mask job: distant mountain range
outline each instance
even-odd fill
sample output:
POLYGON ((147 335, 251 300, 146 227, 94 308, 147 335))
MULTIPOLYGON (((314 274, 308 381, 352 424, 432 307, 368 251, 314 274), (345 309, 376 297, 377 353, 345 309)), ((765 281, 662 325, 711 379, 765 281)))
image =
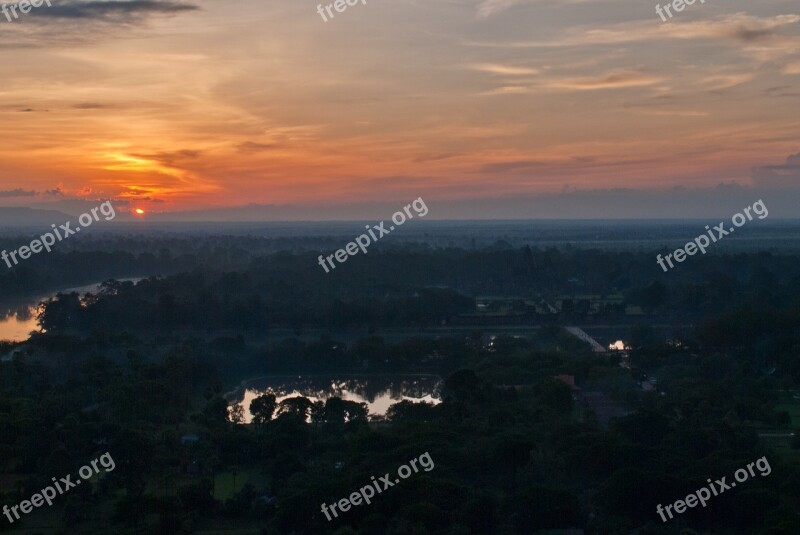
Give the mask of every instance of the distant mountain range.
POLYGON ((37 209, 24 207, 0 207, 0 227, 39 227, 44 226, 48 227, 52 224, 62 224, 75 218, 61 211, 53 210, 37 209))
MULTIPOLYGON (((769 209, 769 222, 778 219, 795 219, 800 217, 800 187, 777 189, 721 185, 716 187, 642 190, 624 189, 574 190, 526 196, 473 199, 424 199, 431 211, 424 220, 491 220, 590 219, 595 220, 638 219, 704 220, 706 224, 729 220, 735 214, 759 200, 769 209)), ((133 205, 128 201, 115 204, 116 214, 115 223, 128 222, 174 223, 181 222, 215 222, 388 221, 396 211, 413 202, 419 195, 398 196, 395 200, 354 201, 349 203, 311 204, 251 204, 235 206, 192 208, 178 204, 145 206, 147 213, 140 217, 132 214, 133 205)), ((81 199, 64 199, 51 204, 31 204, 34 208, 0 207, 0 227, 16 227, 56 223, 73 220, 101 202, 81 199)), ((423 219, 415 214, 414 220, 423 219)))

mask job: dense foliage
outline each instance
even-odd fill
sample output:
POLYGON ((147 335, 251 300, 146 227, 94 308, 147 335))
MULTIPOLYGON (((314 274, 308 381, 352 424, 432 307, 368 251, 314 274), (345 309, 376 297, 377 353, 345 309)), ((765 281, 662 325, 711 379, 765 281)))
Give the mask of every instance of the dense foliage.
MULTIPOLYGON (((256 258, 236 272, 205 268, 133 284, 108 281, 97 296, 62 295, 45 306, 40 320, 47 330, 23 344, 5 344, 2 351, 15 357, 0 362, 0 503, 11 506, 108 450, 118 467, 58 500, 51 514, 42 510, 23 519, 18 525, 57 525, 70 532, 170 533, 511 534, 574 528, 590 533, 732 533, 791 534, 800 532, 800 450, 790 434, 798 428, 800 269, 794 257, 762 254, 699 258, 666 277, 653 269, 652 254, 551 249, 414 250, 377 252, 325 275, 307 254, 279 254, 256 258), (222 394, 247 377, 269 373, 323 372, 428 372, 443 376, 440 405, 396 403, 383 418, 368 420, 365 405, 333 397, 320 404, 300 397, 280 403, 268 395, 253 402, 254 423, 240 424, 241 410, 222 394), (549 316, 527 309, 508 318, 542 326, 531 335, 489 339, 469 330, 432 337, 412 334, 415 328, 455 324, 474 313, 478 294, 491 293, 521 300, 556 300, 556 295, 623 293, 622 308, 562 308, 549 316), (772 470, 664 524, 656 513, 656 504, 666 505, 766 455, 772 470), (329 522, 319 506, 336 501, 427 451, 436 467, 411 477, 329 522), (630 352, 598 354, 559 327, 577 322, 625 324, 630 352), (667 342, 653 324, 694 323, 690 336, 667 342), (357 325, 366 335, 351 341, 337 340, 332 328, 357 325), (617 412, 607 416, 588 400, 591 392, 617 412), (271 341, 261 336, 288 327, 298 334, 271 341), (387 328, 409 327, 406 339, 388 338, 387 328), (313 327, 325 333, 310 341, 302 330, 313 327), (626 306, 640 306, 643 314, 626 316, 626 306)), ((0 530, 17 528, 0 517, 0 530)))

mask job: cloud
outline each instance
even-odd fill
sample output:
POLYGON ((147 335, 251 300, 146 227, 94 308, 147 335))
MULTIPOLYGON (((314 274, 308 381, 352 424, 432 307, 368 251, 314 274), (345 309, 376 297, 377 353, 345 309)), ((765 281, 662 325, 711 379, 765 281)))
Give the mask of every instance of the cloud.
POLYGON ((74 104, 72 107, 76 109, 100 109, 106 107, 103 105, 98 103, 94 103, 88 102, 90 103, 82 103, 74 104))
POLYGON ((775 86, 764 89, 764 93, 771 97, 795 97, 800 96, 800 92, 795 92, 791 91, 794 86, 788 85, 784 85, 780 86, 775 86))
POLYGON ((265 144, 248 141, 238 144, 237 148, 240 152, 247 153, 254 153, 266 151, 276 147, 276 144, 265 144))
MULTIPOLYGON (((48 7, 44 6, 25 18, 23 24, 7 24, 0 36, 0 48, 34 48, 46 45, 73 47, 100 42, 104 40, 118 38, 121 32, 127 32, 146 25, 151 19, 168 17, 194 12, 202 8, 185 0, 93 0, 89 1, 71 0, 59 0, 48 7)), ((91 109, 95 106, 83 107, 78 104, 78 109, 91 109)))
POLYGON ((132 189, 130 188, 120 194, 121 197, 137 197, 139 198, 146 199, 149 197, 141 197, 148 195, 152 191, 145 189, 132 189))
POLYGON ((660 82, 662 78, 638 72, 624 71, 605 74, 598 77, 588 77, 573 79, 566 79, 552 83, 553 86, 563 89, 584 90, 611 89, 615 88, 638 87, 652 85, 660 82))
POLYGON ((28 190, 24 190, 20 188, 16 188, 11 190, 0 190, 0 198, 17 197, 28 197, 35 196, 38 192, 28 190))
POLYGON ((788 156, 784 164, 768 165, 753 169, 753 181, 756 186, 777 189, 800 189, 800 153, 788 156))
POLYGON ((166 151, 148 154, 136 153, 132 154, 133 157, 148 160, 155 161, 169 167, 180 167, 180 163, 187 160, 192 160, 197 158, 201 155, 201 151, 182 149, 184 150, 166 151))
POLYGON ((527 161, 517 161, 501 162, 483 165, 480 169, 481 172, 492 173, 505 173, 536 168, 540 168, 551 164, 551 162, 529 160, 527 161))
POLYGON ((37 18, 86 19, 120 23, 130 23, 151 15, 175 14, 200 9, 196 5, 167 0, 138 0, 116 1, 97 0, 88 2, 67 2, 63 1, 46 9, 37 12, 37 18))
POLYGON ((567 31, 564 37, 540 41, 524 41, 500 43, 469 43, 476 46, 516 48, 543 48, 596 45, 614 45, 644 41, 648 42, 661 40, 727 39, 746 44, 759 43, 784 37, 781 32, 784 28, 800 22, 800 15, 794 14, 779 15, 771 17, 759 17, 740 12, 710 20, 681 22, 672 21, 668 24, 653 25, 652 21, 637 21, 614 24, 603 28, 595 28, 583 26, 574 27, 567 31))
POLYGON ((756 77, 755 73, 749 72, 746 73, 714 74, 701 78, 699 82, 702 87, 711 90, 718 90, 730 88, 750 81, 756 77))
POLYGON ((477 7, 477 16, 480 18, 485 18, 520 4, 526 3, 525 0, 481 0, 477 7))
POLYGON ((523 94, 535 92, 533 88, 526 86, 503 86, 486 92, 480 93, 480 95, 498 95, 519 94, 523 94))
POLYGON ((65 193, 61 186, 54 187, 56 188, 41 191, 29 190, 25 190, 21 188, 17 188, 6 190, 0 190, 0 198, 28 197, 45 196, 64 197, 65 193))
MULTIPOLYGON (((139 193, 132 194, 135 198, 135 202, 149 201, 147 202, 163 203, 164 201, 157 198, 149 197, 151 196, 146 196, 142 197, 143 192, 137 192, 139 193)), ((125 202, 129 204, 129 201, 125 201, 125 202)))
POLYGON ((540 72, 538 69, 523 67, 510 66, 497 64, 477 64, 468 66, 471 69, 494 74, 515 76, 518 75, 534 75, 540 72))
POLYGON ((433 154, 426 154, 418 156, 412 160, 418 163, 426 162, 439 161, 448 159, 456 157, 460 155, 459 153, 437 153, 433 154))
POLYGON ((482 95, 517 94, 533 93, 546 90, 589 91, 596 90, 619 89, 650 86, 663 82, 663 77, 636 71, 610 71, 599 75, 579 77, 557 77, 541 78, 533 85, 507 85, 482 93, 482 95))

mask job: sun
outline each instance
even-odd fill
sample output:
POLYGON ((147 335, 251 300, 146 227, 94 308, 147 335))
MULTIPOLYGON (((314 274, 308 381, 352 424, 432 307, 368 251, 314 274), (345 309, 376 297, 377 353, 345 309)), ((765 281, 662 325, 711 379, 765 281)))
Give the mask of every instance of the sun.
POLYGON ((136 210, 135 208, 135 213, 139 215, 142 215, 146 212, 142 209, 138 208, 136 210))

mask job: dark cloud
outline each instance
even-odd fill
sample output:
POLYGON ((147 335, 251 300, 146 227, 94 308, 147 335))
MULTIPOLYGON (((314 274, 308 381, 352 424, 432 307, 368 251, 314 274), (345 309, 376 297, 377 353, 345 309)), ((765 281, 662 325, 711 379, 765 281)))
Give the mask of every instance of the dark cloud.
POLYGON ((420 162, 437 161, 441 160, 448 159, 459 156, 459 153, 443 153, 441 154, 428 154, 419 156, 414 159, 414 162, 420 162))
POLYGON ((24 190, 20 188, 9 190, 0 190, 0 198, 17 197, 29 197, 34 196, 38 193, 34 192, 36 191, 24 190))
MULTIPOLYGON (((137 202, 146 201, 156 203, 162 203, 166 202, 160 199, 147 196, 145 197, 137 197, 136 200, 137 202)), ((128 192, 128 194, 136 195, 140 195, 142 193, 138 193, 128 192)))
POLYGON ((734 37, 744 42, 753 42, 768 37, 777 33, 777 32, 772 29, 754 28, 749 28, 743 25, 734 30, 734 37))
POLYGON ((784 85, 780 86, 777 86, 771 87, 764 89, 764 92, 771 95, 777 93, 784 92, 784 91, 792 88, 792 86, 790 85, 784 85))
POLYGON ((56 188, 44 191, 42 195, 60 196, 64 196, 64 193, 61 187, 56 187, 56 188))
POLYGON ((200 156, 201 152, 194 150, 185 150, 169 151, 162 152, 145 154, 145 153, 132 154, 133 157, 155 161, 171 167, 179 167, 179 163, 186 160, 193 160, 200 156))
POLYGON ((149 15, 168 14, 173 14, 200 9, 196 5, 170 0, 144 0, 110 1, 97 0, 88 2, 63 1, 46 9, 37 11, 37 17, 96 20, 118 22, 129 22, 149 15))
POLYGON ((795 97, 800 96, 800 92, 792 91, 794 86, 788 85, 784 85, 782 86, 778 86, 767 88, 763 91, 769 96, 774 97, 795 97))
POLYGON ((498 173, 518 171, 527 169, 544 167, 551 164, 547 162, 531 160, 525 161, 517 161, 501 162, 483 165, 480 169, 481 172, 490 173, 498 173))
POLYGON ((97 103, 77 103, 79 104, 75 104, 71 107, 78 109, 100 109, 105 107, 104 105, 97 103))

